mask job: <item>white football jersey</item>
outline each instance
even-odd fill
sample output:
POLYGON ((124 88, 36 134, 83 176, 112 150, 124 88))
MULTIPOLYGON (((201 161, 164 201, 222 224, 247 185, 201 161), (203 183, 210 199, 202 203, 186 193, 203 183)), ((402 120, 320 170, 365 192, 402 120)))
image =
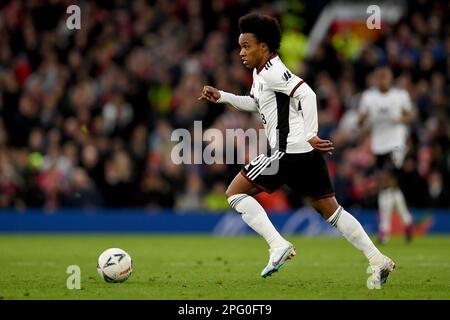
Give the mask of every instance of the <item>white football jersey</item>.
POLYGON ((391 88, 386 92, 382 92, 377 89, 372 88, 365 91, 362 95, 360 103, 360 112, 368 115, 368 121, 371 128, 372 138, 371 145, 373 153, 379 155, 388 153, 398 149, 405 149, 408 132, 408 127, 404 124, 395 122, 402 115, 403 111, 409 112, 413 109, 409 94, 406 90, 395 88, 391 88))
POLYGON ((253 71, 253 82, 250 95, 254 99, 266 132, 270 146, 275 149, 289 153, 305 153, 314 149, 308 142, 311 137, 317 134, 317 110, 315 96, 311 89, 301 78, 290 72, 278 56, 275 53, 265 64, 258 69, 253 71), (309 93, 309 98, 302 101, 301 99, 309 93), (301 108, 307 108, 307 112, 301 108), (301 105, 303 101, 305 105, 301 105))

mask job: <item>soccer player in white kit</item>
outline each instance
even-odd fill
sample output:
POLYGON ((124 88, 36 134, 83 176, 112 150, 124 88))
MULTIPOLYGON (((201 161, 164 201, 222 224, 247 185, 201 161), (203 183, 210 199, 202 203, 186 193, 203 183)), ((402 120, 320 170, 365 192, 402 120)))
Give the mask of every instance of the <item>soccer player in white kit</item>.
POLYGON ((262 154, 255 158, 238 173, 227 189, 226 194, 231 207, 241 214, 243 220, 268 242, 270 255, 268 264, 260 274, 264 278, 277 271, 285 261, 296 254, 294 246, 280 235, 269 219, 264 209, 253 196, 262 191, 272 192, 284 184, 300 195, 307 197, 313 207, 351 243, 367 257, 372 273, 367 283, 369 288, 377 288, 386 282, 388 276, 395 267, 394 262, 378 250, 357 220, 337 203, 323 153, 331 153, 333 146, 331 142, 318 137, 318 117, 315 93, 303 80, 288 70, 276 53, 281 43, 281 31, 277 20, 268 16, 256 14, 248 14, 239 19, 240 34, 239 38, 240 56, 245 67, 253 70, 253 84, 249 96, 239 96, 205 85, 200 98, 215 103, 229 103, 239 110, 259 113, 272 150, 270 155, 262 154), (278 170, 271 172, 274 161, 278 163, 278 170))
POLYGON ((391 217, 394 210, 399 213, 404 224, 406 240, 410 242, 412 235, 412 217, 407 207, 403 193, 398 186, 397 175, 402 166, 407 150, 408 124, 413 120, 414 114, 409 94, 406 90, 392 87, 392 71, 387 67, 383 66, 375 69, 375 79, 376 87, 366 90, 362 95, 360 103, 360 125, 368 124, 371 131, 371 149, 376 157, 380 189, 378 197, 379 221, 379 243, 386 243, 389 238, 391 230, 391 217))

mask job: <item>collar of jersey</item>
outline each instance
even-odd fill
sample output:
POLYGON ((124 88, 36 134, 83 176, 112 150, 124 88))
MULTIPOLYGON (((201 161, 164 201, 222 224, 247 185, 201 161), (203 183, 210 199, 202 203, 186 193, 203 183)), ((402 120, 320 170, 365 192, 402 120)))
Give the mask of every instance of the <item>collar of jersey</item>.
POLYGON ((262 64, 261 65, 257 70, 257 74, 259 74, 263 69, 266 63, 274 58, 278 56, 277 53, 272 53, 269 57, 267 61, 266 61, 262 64))

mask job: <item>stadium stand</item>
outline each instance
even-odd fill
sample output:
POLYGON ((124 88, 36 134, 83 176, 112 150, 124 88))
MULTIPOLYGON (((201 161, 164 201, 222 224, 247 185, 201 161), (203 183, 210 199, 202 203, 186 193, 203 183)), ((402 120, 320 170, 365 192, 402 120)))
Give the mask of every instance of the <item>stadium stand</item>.
MULTIPOLYGON (((221 211, 228 209, 224 190, 241 165, 174 165, 170 158, 174 143, 169 137, 176 127, 191 130, 194 120, 201 120, 204 128, 261 128, 258 117, 237 112, 229 107, 208 104, 197 99, 203 85, 207 83, 238 94, 247 94, 252 75, 241 65, 237 45, 237 19, 243 14, 255 10, 277 17, 293 39, 305 39, 320 11, 326 5, 326 1, 306 1, 300 9, 291 9, 292 1, 248 1, 244 0, 112 1, 80 1, 82 25, 81 30, 68 30, 65 26, 69 1, 31 1, 9 0, 0 4, 0 208, 118 208, 141 207, 150 209, 173 208, 179 212, 197 210, 221 211)), ((377 185, 373 169, 374 159, 369 150, 369 138, 359 135, 354 123, 361 92, 371 83, 371 71, 380 64, 388 64, 394 72, 397 85, 408 90, 419 114, 411 128, 410 149, 400 182, 409 205, 418 208, 450 208, 450 30, 450 1, 408 1, 406 13, 397 23, 390 25, 372 42, 365 43, 356 56, 345 55, 330 35, 323 38, 315 53, 309 57, 301 55, 294 71, 317 91, 321 137, 333 139, 337 147, 329 162, 340 203, 347 207, 372 208, 376 206, 377 185)), ((261 201, 274 206, 266 208, 284 210, 303 205, 297 196, 283 189, 267 199, 268 195, 261 195, 261 201)))

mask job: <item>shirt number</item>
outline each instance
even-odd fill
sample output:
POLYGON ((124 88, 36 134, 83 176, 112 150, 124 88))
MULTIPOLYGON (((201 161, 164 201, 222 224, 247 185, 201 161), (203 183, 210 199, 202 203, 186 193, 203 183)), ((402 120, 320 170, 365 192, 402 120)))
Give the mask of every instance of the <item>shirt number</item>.
POLYGON ((266 124, 267 122, 263 113, 261 113, 261 116, 263 124, 266 124))

